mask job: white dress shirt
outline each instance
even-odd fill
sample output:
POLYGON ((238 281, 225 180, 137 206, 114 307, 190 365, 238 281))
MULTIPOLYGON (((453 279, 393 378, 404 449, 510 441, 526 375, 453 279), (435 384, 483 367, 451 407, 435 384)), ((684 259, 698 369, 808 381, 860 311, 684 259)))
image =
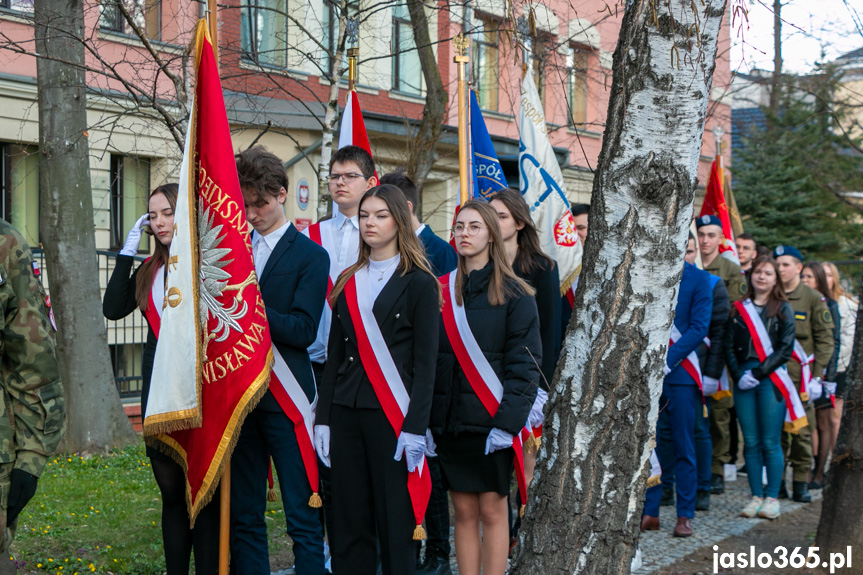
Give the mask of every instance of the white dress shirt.
POLYGON ((358 215, 349 218, 340 212, 337 212, 333 218, 334 224, 332 227, 333 242, 338 254, 330 254, 331 258, 335 257, 339 264, 340 272, 357 262, 359 251, 359 236, 358 215))
POLYGON ((369 260, 369 283, 371 291, 371 300, 373 304, 384 287, 388 282, 399 265, 400 259, 400 253, 393 257, 382 261, 369 260))
POLYGON ((277 244, 289 229, 292 224, 288 220, 284 225, 265 236, 260 235, 257 231, 252 231, 252 241, 253 255, 256 273, 259 279, 262 273, 265 268, 269 258, 277 244))

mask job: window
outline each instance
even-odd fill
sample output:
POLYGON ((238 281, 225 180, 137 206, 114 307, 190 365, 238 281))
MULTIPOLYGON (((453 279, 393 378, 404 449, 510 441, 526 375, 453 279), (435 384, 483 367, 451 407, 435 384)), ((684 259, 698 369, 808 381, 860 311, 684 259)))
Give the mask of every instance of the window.
POLYGON ((421 94, 422 86, 422 72, 413 34, 413 30, 408 9, 406 4, 398 4, 393 9, 393 38, 392 47, 394 52, 392 77, 393 81, 392 90, 412 94, 421 94))
POLYGON ((497 22, 484 19, 480 19, 481 26, 474 44, 474 79, 476 83, 478 100, 483 109, 496 111, 498 107, 499 67, 498 26, 497 22))
POLYGON ((249 59, 259 64, 281 67, 287 67, 287 5, 285 0, 243 0, 241 8, 241 43, 244 57, 249 59))
POLYGON ((39 245, 39 190, 38 151, 36 147, 4 142, 0 142, 0 215, 20 232, 30 246, 34 247, 39 245))
MULTIPOLYGON (((139 217, 147 212, 148 207, 150 163, 149 159, 123 156, 111 154, 110 163, 110 235, 111 249, 120 249, 124 246, 126 236, 139 217)), ((142 235, 143 245, 139 251, 145 252, 149 251, 149 236, 142 235)))
POLYGON ((100 9, 99 25, 101 30, 127 35, 135 35, 134 31, 121 10, 119 2, 123 2, 122 6, 128 11, 136 25, 148 39, 157 41, 161 39, 161 0, 103 0, 100 9))
POLYGON ((5 9, 32 14, 34 10, 34 0, 0 0, 0 9, 5 9))
POLYGON ((568 68, 569 116, 570 123, 574 125, 584 125, 586 121, 587 87, 587 66, 588 50, 577 46, 570 48, 568 68))

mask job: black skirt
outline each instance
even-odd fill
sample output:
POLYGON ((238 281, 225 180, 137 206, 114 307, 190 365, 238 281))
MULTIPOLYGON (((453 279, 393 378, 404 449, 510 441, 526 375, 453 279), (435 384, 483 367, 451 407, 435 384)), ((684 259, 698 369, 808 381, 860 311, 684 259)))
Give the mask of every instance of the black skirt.
POLYGON ((445 433, 435 437, 438 457, 444 488, 449 491, 478 493, 495 492, 501 495, 509 495, 514 462, 514 452, 512 448, 503 449, 485 456, 486 433, 462 433, 456 434, 445 433))

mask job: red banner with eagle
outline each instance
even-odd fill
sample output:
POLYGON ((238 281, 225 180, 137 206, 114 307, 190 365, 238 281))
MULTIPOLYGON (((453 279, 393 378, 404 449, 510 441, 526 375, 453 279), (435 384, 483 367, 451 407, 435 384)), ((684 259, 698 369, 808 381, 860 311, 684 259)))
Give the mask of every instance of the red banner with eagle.
POLYGON ((272 347, 265 309, 255 274, 250 238, 218 70, 205 19, 200 21, 195 32, 196 83, 180 176, 174 231, 170 252, 154 365, 144 422, 147 443, 171 455, 186 471, 187 500, 192 524, 213 495, 238 438, 244 419, 267 389, 272 361, 272 347))

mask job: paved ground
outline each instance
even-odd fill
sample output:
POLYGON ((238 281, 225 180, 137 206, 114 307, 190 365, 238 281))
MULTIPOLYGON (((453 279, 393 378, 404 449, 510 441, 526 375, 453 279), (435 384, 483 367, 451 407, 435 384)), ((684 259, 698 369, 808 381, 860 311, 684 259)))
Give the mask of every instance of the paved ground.
MULTIPOLYGON (((726 490, 724 494, 711 496, 711 509, 707 512, 697 512, 692 524, 694 533, 693 537, 683 539, 671 537, 676 521, 675 507, 660 507, 660 530, 642 533, 639 544, 643 558, 643 564, 641 570, 633 571, 633 575, 647 575, 673 564, 697 550, 710 547, 728 538, 740 535, 758 525, 770 522, 764 519, 748 519, 739 517, 739 513, 751 497, 746 476, 741 474, 736 482, 726 482, 726 490)), ((782 515, 806 505, 788 500, 780 500, 782 515)), ((821 499, 821 491, 812 491, 813 499, 821 499)), ((791 483, 790 472, 787 481, 789 488, 791 483)))

